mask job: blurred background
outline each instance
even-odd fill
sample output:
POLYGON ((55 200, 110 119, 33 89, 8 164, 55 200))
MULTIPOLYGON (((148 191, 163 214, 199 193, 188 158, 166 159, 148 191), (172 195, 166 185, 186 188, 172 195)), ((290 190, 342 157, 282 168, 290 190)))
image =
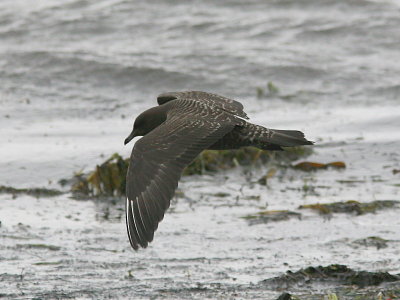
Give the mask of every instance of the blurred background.
MULTIPOLYGON (((0 296, 15 298, 132 298, 223 299, 231 297, 276 299, 283 290, 264 285, 263 280, 311 266, 341 263, 356 270, 400 273, 400 223, 396 206, 370 214, 330 214, 328 218, 308 210, 299 212, 299 205, 353 200, 365 203, 384 200, 398 201, 400 185, 400 1, 325 0, 229 1, 175 1, 71 0, 65 1, 43 0, 39 1, 3 0, 0 4, 0 184, 3 188, 0 197, 0 286, 0 296), (76 200, 58 181, 72 177, 74 173, 91 171, 116 151, 127 158, 133 145, 123 146, 123 140, 130 133, 134 118, 142 111, 156 104, 156 96, 165 91, 202 90, 241 100, 252 122, 272 128, 301 130, 317 144, 307 160, 323 163, 344 161, 345 170, 325 169, 309 173, 292 169, 268 173, 268 185, 257 184, 257 180, 271 170, 271 165, 245 170, 241 168, 200 176, 184 177, 180 185, 183 196, 174 200, 148 249, 134 253, 130 248, 125 230, 123 201, 76 200), (259 213, 262 209, 295 211, 302 216, 278 222, 249 223, 245 216, 259 213), (19 189, 36 187, 59 190, 63 194, 45 197, 7 192, 5 187, 19 189), (376 237, 386 241, 384 249, 369 245, 354 246, 354 241, 376 237)), ((327 289, 319 287, 287 287, 291 293, 325 295, 327 289)))

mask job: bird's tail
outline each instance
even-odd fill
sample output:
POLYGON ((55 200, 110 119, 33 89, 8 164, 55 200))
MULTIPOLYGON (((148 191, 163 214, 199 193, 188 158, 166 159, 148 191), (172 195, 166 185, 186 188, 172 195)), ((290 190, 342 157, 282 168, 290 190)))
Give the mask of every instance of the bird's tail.
POLYGON ((280 147, 292 147, 306 145, 311 145, 314 143, 307 140, 305 137, 303 132, 295 130, 284 130, 270 129, 257 125, 248 123, 249 127, 250 138, 253 145, 265 150, 284 150, 280 147))

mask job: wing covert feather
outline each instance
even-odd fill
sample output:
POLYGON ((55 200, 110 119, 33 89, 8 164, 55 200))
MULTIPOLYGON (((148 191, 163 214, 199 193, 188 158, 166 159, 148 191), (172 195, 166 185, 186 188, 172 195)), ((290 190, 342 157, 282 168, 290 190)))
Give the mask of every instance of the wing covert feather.
POLYGON ((174 100, 185 100, 191 102, 205 103, 208 106, 217 108, 227 112, 245 119, 249 119, 247 115, 243 110, 243 105, 238 101, 225 97, 215 94, 199 91, 186 91, 182 92, 169 92, 161 94, 157 98, 158 104, 161 105, 174 100))

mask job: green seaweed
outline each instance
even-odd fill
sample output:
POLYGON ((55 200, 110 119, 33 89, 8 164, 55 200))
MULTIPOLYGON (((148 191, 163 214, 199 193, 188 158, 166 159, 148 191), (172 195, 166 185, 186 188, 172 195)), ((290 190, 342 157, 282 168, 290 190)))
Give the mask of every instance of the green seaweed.
POLYGON ((279 88, 271 81, 270 80, 267 84, 267 87, 270 94, 275 94, 279 93, 279 88))
POLYGON ((222 192, 217 192, 219 193, 212 194, 212 196, 220 198, 227 197, 231 196, 231 194, 222 192))
POLYGON ((338 300, 338 298, 336 294, 334 293, 329 294, 327 296, 328 300, 338 300))
POLYGON ((19 248, 36 249, 45 249, 53 251, 57 251, 61 249, 61 247, 52 245, 44 244, 17 244, 16 247, 19 248))
POLYGON ((129 159, 123 159, 119 154, 115 153, 101 165, 97 165, 95 170, 87 175, 86 176, 81 174, 76 175, 76 182, 71 189, 75 197, 84 196, 119 196, 125 194, 125 187, 126 183, 125 179, 129 164, 129 159))
POLYGON ((268 93, 266 93, 265 88, 260 86, 256 87, 256 90, 257 98, 261 99, 267 96, 271 96, 275 95, 279 93, 279 88, 271 81, 269 81, 266 86, 268 93))
POLYGON ((256 87, 257 97, 258 98, 263 98, 265 95, 265 93, 264 89, 260 87, 256 87))

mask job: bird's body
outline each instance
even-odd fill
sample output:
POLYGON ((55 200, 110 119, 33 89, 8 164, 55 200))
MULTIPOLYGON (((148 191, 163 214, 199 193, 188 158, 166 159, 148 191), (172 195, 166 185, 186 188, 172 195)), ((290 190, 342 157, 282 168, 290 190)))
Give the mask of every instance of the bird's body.
POLYGON ((304 134, 300 131, 268 129, 248 122, 242 104, 234 100, 217 95, 203 92, 192 91, 188 92, 177 92, 161 94, 157 99, 159 106, 151 108, 140 115, 136 118, 133 130, 129 137, 125 140, 125 144, 136 136, 143 136, 134 146, 127 175, 127 182, 126 219, 129 239, 132 247, 136 250, 140 247, 146 247, 153 239, 154 233, 168 208, 183 170, 202 151, 206 149, 236 149, 247 146, 254 146, 267 150, 283 150, 280 146, 287 147, 313 144, 304 138, 304 134))

